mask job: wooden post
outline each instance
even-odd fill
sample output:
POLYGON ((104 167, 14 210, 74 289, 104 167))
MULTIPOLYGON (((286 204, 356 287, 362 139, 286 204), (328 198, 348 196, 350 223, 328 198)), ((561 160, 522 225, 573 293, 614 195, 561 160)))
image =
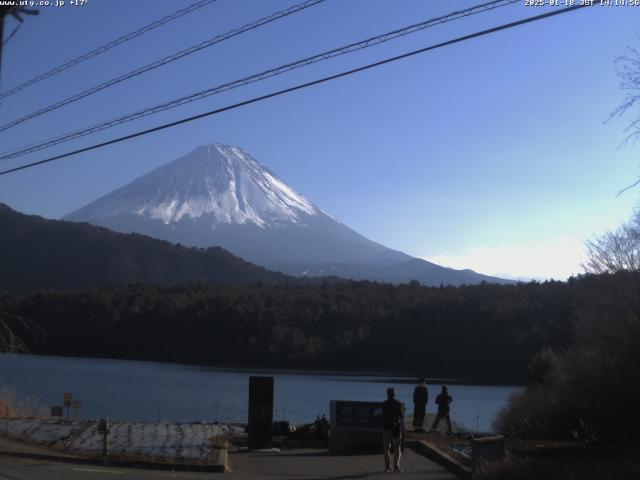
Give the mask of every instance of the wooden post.
POLYGON ((106 461, 110 454, 110 436, 109 419, 107 413, 106 419, 101 419, 98 425, 98 432, 103 435, 103 457, 106 461))

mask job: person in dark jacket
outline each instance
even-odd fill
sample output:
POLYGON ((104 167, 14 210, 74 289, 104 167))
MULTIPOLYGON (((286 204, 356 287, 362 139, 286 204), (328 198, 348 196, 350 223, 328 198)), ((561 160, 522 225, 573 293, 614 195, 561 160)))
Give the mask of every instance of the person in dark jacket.
POLYGON ((424 431, 424 420, 426 412, 426 406, 428 402, 428 391, 426 386, 426 382, 424 378, 420 378, 417 385, 414 390, 413 397, 414 408, 413 421, 413 426, 415 431, 424 431))
POLYGON ((442 385, 442 389, 440 394, 436 398, 435 402, 438 408, 436 417, 431 429, 431 431, 436 431, 440 421, 444 418, 447 424, 448 428, 447 434, 451 434, 453 433, 451 421, 450 416, 450 404, 453 400, 451 396, 448 392, 448 388, 447 385, 442 385))
POLYGON ((393 467, 396 472, 402 471, 400 467, 401 446, 401 437, 404 426, 404 418, 402 405, 395 397, 395 390, 392 388, 387 388, 387 400, 382 403, 383 417, 383 449, 386 472, 391 472, 390 455, 390 446, 394 453, 394 462, 393 467))

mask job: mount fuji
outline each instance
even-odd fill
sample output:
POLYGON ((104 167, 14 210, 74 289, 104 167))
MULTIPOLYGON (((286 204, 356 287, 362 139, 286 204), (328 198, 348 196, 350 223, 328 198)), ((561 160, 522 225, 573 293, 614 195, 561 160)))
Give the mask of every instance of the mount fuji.
POLYGON ((456 270, 439 266, 386 247, 368 239, 331 217, 240 148, 216 143, 194 149, 195 150, 142 176, 64 217, 65 220, 90 223, 125 233, 138 233, 187 246, 203 247, 220 246, 255 264, 296 276, 315 276, 332 275, 347 278, 386 281, 396 283, 417 280, 428 285, 453 284, 471 284, 485 281, 504 284, 508 281, 479 274, 470 270, 456 270))

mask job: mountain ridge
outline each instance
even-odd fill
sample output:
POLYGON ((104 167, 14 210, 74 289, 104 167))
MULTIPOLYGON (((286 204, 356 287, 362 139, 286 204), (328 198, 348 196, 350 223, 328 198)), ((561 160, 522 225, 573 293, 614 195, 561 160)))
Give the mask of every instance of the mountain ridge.
POLYGON ((201 281, 216 285, 235 285, 296 283, 296 279, 283 274, 269 271, 237 257, 219 247, 205 249, 189 248, 138 234, 123 234, 90 224, 47 219, 34 215, 27 215, 14 210, 6 204, 0 203, 0 262, 0 290, 21 290, 39 288, 76 288, 125 285, 134 282, 143 282, 153 284, 177 284, 192 281, 201 281))
POLYGON ((203 248, 216 245, 257 265, 295 276, 323 276, 329 274, 347 278, 399 283, 417 280, 427 285, 451 284, 455 285, 479 283, 483 281, 495 283, 513 283, 506 280, 480 274, 467 269, 456 270, 440 266, 384 246, 357 233, 328 214, 239 147, 213 143, 196 149, 141 176, 64 217, 67 221, 83 221, 125 233, 135 232, 174 243, 203 248))

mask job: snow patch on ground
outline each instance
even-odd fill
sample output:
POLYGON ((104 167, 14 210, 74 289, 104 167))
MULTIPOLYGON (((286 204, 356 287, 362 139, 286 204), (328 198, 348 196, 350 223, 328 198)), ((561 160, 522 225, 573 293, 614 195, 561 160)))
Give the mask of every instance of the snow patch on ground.
POLYGON ((6 436, 12 438, 33 443, 49 445, 53 445, 66 439, 78 428, 71 423, 63 424, 56 420, 51 420, 31 419, 27 418, 25 419, 14 419, 2 420, 0 427, 0 432, 6 436))
MULTIPOLYGON (((189 424, 168 422, 126 422, 116 421, 110 423, 110 446, 112 455, 129 457, 133 456, 174 461, 206 463, 217 439, 227 437, 234 433, 234 428, 227 425, 194 423, 189 424)), ((85 421, 71 421, 43 419, 16 418, 0 420, 0 435, 31 443, 50 446, 68 453, 92 455, 101 455, 103 444, 103 436, 98 433, 97 422, 85 421)))

